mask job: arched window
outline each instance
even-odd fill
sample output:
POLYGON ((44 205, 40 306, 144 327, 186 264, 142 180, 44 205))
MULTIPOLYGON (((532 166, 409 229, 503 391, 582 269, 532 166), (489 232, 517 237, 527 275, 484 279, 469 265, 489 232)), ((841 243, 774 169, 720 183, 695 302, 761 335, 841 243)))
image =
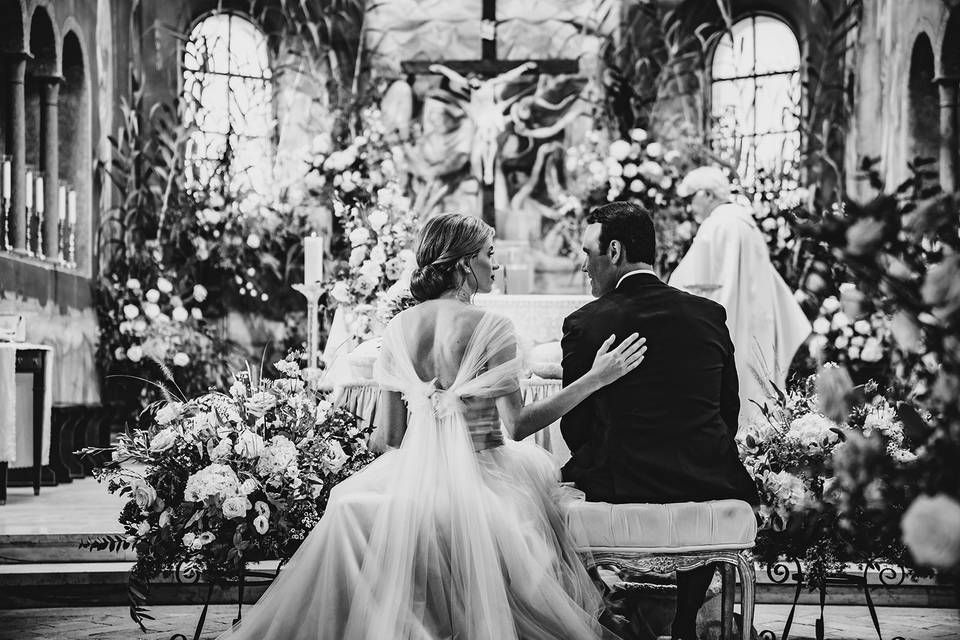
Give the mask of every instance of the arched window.
POLYGON ((799 122, 800 96, 800 50, 796 35, 784 21, 767 15, 752 15, 737 21, 729 32, 722 36, 714 52, 712 67, 711 111, 713 118, 713 141, 715 149, 726 159, 737 164, 740 176, 746 185, 757 180, 758 172, 778 174, 794 167, 800 144, 799 122))
POLYGON ((224 169, 231 189, 264 191, 270 182, 269 174, 273 152, 272 136, 274 127, 273 92, 267 37, 250 19, 234 13, 214 13, 200 20, 193 28, 185 47, 183 69, 183 89, 186 124, 196 126, 187 148, 187 158, 192 180, 206 187, 220 168, 224 169))

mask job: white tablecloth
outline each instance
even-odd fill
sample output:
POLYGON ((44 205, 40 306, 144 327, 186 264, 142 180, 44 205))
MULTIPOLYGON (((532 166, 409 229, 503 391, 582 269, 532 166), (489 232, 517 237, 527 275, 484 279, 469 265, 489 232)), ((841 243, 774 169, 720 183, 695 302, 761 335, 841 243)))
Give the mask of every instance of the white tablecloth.
POLYGON ((16 373, 16 352, 24 350, 40 350, 45 352, 44 377, 44 412, 42 426, 42 434, 43 442, 41 464, 49 464, 50 425, 52 406, 52 390, 53 350, 50 346, 25 343, 0 342, 0 461, 7 461, 11 468, 27 467, 33 465, 33 373, 16 373))
MULTIPOLYGON (((337 397, 337 403, 358 416, 362 420, 369 423, 374 419, 379 390, 375 382, 369 381, 347 383, 340 388, 337 397)), ((559 421, 533 435, 534 441, 552 454, 559 465, 563 464, 570 458, 570 453, 560 433, 560 424, 559 421)), ((521 390, 526 405, 557 392, 561 387, 561 381, 534 378, 521 382, 521 390)))

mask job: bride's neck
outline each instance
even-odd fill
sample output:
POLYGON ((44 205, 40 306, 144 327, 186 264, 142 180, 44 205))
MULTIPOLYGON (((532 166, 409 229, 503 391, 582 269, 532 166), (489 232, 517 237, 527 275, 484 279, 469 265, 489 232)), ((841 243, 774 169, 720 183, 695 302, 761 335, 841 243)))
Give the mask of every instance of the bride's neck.
POLYGON ((467 304, 471 304, 471 292, 462 286, 455 289, 449 289, 438 297, 438 299, 455 300, 467 304))

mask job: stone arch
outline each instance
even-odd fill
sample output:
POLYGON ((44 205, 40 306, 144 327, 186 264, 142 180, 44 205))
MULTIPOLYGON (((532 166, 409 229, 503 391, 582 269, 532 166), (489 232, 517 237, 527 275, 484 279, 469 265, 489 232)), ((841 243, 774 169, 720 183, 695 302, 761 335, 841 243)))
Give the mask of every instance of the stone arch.
POLYGON ((906 128, 908 139, 906 151, 909 158, 921 157, 937 159, 939 153, 940 140, 939 123, 939 93, 934 81, 936 75, 935 58, 930 38, 922 31, 916 38, 913 45, 909 64, 907 97, 908 103, 906 128))
POLYGON ((950 14, 945 26, 941 40, 940 63, 940 75, 945 76, 960 76, 960 10, 954 9, 950 14))
POLYGON ((93 185, 92 150, 91 82, 90 63, 80 32, 70 27, 63 37, 63 79, 59 93, 58 123, 59 129, 59 176, 62 184, 76 192, 76 233, 75 260, 80 270, 88 270, 92 254, 92 189, 93 185))
POLYGON ((28 73, 39 76, 55 76, 59 74, 60 52, 60 44, 52 10, 43 4, 35 6, 30 20, 29 41, 29 51, 32 56, 28 69, 28 73))
POLYGON ((26 20, 28 13, 25 0, 9 0, 0 4, 0 45, 4 53, 17 53, 25 51, 27 27, 26 20))

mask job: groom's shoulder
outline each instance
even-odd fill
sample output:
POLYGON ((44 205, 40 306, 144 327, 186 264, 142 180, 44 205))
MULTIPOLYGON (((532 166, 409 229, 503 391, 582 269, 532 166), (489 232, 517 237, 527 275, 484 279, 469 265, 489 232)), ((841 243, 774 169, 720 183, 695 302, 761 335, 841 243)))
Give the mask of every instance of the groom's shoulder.
POLYGON ((585 321, 611 307, 613 303, 611 297, 616 292, 610 292, 588 302, 572 312, 565 318, 565 322, 575 322, 577 323, 585 321))

